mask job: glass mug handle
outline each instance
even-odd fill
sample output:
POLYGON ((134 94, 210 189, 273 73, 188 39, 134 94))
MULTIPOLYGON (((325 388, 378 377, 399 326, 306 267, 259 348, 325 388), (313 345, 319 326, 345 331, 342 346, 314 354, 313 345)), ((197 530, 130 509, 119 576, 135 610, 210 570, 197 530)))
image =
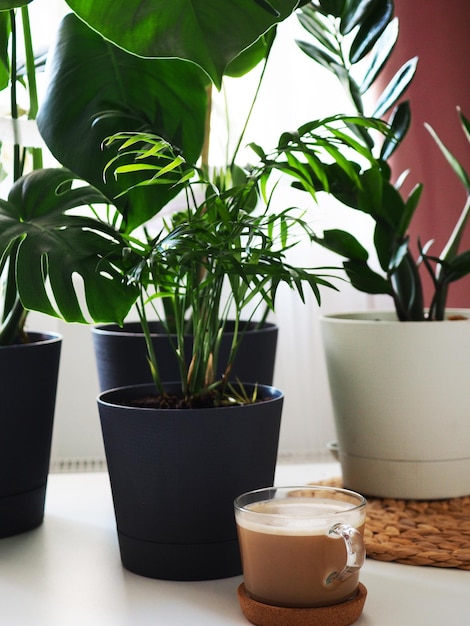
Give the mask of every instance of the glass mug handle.
POLYGON ((333 526, 329 531, 329 536, 341 537, 345 544, 347 557, 345 567, 340 571, 331 572, 326 579, 326 584, 329 585, 341 583, 352 575, 358 572, 364 563, 366 554, 363 538, 361 533, 355 528, 347 524, 340 523, 333 526))

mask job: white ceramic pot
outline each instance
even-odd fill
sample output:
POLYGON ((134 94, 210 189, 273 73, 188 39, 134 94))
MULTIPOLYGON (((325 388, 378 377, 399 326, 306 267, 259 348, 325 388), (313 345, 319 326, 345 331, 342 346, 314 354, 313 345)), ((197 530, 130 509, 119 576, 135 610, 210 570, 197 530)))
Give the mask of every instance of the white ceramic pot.
MULTIPOLYGON (((320 318, 335 417, 340 459, 345 486, 370 496, 412 499, 438 499, 470 495, 470 320, 434 322, 398 322, 393 312, 377 312, 330 315, 320 318)), ((463 315, 470 318, 470 310, 449 310, 448 315, 463 315)))

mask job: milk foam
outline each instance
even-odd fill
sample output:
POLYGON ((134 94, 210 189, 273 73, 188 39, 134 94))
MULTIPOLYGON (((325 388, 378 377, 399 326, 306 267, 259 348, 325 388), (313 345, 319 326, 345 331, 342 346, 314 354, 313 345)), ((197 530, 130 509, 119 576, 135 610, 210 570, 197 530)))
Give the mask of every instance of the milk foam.
POLYGON ((351 510, 355 508, 351 503, 318 498, 292 498, 264 501, 248 505, 241 511, 237 511, 236 515, 238 524, 251 531, 269 534, 284 535, 318 535, 327 534, 331 527, 337 523, 346 523, 358 528, 365 520, 365 510, 351 510))

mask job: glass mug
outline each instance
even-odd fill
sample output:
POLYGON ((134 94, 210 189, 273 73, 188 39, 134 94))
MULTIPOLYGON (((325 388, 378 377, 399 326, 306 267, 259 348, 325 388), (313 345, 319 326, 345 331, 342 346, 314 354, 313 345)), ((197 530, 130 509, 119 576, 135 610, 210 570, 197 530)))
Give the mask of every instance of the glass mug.
POLYGON ((359 571, 365 560, 365 550, 363 536, 366 514, 366 499, 359 494, 344 489, 316 486, 274 487, 248 492, 239 496, 234 503, 246 594, 251 598, 265 604, 286 607, 323 607, 338 604, 353 598, 356 594, 359 580, 359 571))

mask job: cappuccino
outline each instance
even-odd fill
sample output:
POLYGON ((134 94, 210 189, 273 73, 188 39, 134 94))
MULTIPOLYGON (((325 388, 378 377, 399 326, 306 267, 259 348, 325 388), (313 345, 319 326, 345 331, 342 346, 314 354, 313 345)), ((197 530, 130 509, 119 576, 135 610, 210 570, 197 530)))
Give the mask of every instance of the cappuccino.
MULTIPOLYGON (((342 533, 337 533, 334 529, 341 525, 347 536, 349 527, 352 535, 357 535, 353 529, 363 534, 366 507, 357 507, 357 502, 338 501, 318 493, 316 497, 309 497, 292 491, 287 497, 249 503, 235 511, 241 549, 245 588, 250 597, 264 603, 287 607, 316 607, 332 605, 346 601, 355 595, 359 579, 359 568, 362 563, 345 574, 348 557, 347 541, 342 533)), ((359 536, 361 544, 359 549, 363 551, 362 540, 359 536)))

